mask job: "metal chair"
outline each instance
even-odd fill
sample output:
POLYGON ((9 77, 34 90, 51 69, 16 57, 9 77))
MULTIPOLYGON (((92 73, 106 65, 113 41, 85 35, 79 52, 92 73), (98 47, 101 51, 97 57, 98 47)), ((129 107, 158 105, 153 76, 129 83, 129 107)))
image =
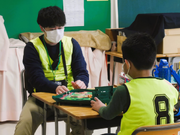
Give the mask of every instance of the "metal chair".
POLYGON ((179 123, 167 124, 161 125, 147 126, 143 126, 136 129, 132 134, 133 135, 179 135, 180 133, 180 123, 178 122, 179 123))
MULTIPOLYGON (((42 127, 42 135, 46 135, 46 122, 51 122, 55 121, 55 117, 58 117, 58 121, 62 121, 67 119, 67 115, 65 114, 59 114, 58 112, 58 115, 56 110, 55 110, 55 114, 47 118, 46 117, 46 111, 44 111, 44 119, 42 125, 41 123, 42 127)), ((22 93, 22 107, 24 106, 27 100, 27 95, 26 82, 27 84, 25 74, 25 70, 22 70, 21 73, 21 77, 22 93)), ((58 135, 58 127, 56 123, 55 129, 56 135, 58 135)), ((44 104, 44 110, 46 110, 46 106, 48 105, 44 104)), ((57 108, 53 108, 55 109, 57 108)))

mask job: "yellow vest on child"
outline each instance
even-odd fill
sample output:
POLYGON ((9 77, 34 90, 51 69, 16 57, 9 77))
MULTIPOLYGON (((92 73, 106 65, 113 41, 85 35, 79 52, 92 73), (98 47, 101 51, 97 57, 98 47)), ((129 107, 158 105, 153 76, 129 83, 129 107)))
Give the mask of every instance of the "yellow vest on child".
POLYGON ((174 123, 174 111, 173 113, 174 105, 177 103, 179 94, 178 92, 168 81, 154 78, 136 78, 138 79, 134 79, 129 82, 124 85, 126 85, 129 92, 130 98, 130 105, 127 111, 123 115, 123 117, 121 121, 121 127, 120 131, 117 135, 131 135, 134 130, 139 127, 147 125, 154 125, 161 124, 174 123))

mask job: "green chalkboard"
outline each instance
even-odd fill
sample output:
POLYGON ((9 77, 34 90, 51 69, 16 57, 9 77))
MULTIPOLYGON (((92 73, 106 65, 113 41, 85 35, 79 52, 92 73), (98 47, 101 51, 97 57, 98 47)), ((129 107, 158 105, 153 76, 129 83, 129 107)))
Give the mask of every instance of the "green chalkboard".
POLYGON ((119 23, 119 27, 126 27, 130 26, 130 25, 135 19, 138 14, 147 13, 180 13, 180 0, 118 0, 118 5, 119 23))
MULTIPOLYGON (((5 21, 4 23, 8 34, 9 38, 18 38, 19 33, 26 32, 41 32, 39 27, 36 21, 38 12, 41 8, 49 6, 53 6, 55 5, 61 7, 59 8, 63 8, 63 0, 1 0, 0 5, 0 15, 2 15, 5 21)), ((67 27, 66 26, 65 31, 69 31, 88 30, 96 30, 98 29, 104 32, 105 32, 105 29, 110 27, 110 0, 106 1, 90 1, 84 0, 85 18, 85 22, 84 26, 76 27, 67 27)))

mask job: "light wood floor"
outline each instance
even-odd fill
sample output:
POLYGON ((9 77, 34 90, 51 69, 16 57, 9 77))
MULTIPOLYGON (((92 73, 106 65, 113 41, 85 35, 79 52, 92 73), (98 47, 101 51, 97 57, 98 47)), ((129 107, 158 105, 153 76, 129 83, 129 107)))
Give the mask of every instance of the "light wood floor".
MULTIPOLYGON (((12 135, 14 134, 14 130, 16 125, 16 122, 0 122, 0 135, 12 135)), ((52 122, 48 123, 47 124, 47 135, 53 135, 55 134, 54 129, 54 123, 52 122)), ((63 122, 59 122, 59 135, 65 135, 65 123, 63 122)), ((94 130, 94 131, 93 135, 98 135, 102 134, 107 133, 107 129, 100 129, 98 130, 94 130)), ((36 135, 41 135, 41 127, 40 125, 35 134, 36 135)), ((115 133, 116 131, 116 127, 112 127, 114 128, 111 128, 111 133, 115 133)))

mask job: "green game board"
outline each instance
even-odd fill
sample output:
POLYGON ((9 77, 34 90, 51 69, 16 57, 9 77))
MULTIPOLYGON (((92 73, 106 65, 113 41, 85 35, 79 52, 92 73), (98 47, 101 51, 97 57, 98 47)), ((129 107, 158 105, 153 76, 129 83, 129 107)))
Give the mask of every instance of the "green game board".
POLYGON ((56 100, 56 103, 72 105, 86 105, 90 106, 90 101, 95 99, 94 98, 94 97, 98 97, 103 103, 108 104, 111 99, 111 98, 113 94, 116 89, 111 86, 104 86, 102 87, 95 87, 95 89, 75 89, 70 91, 66 93, 65 93, 55 96, 51 97, 55 100, 56 100))
POLYGON ((81 100, 91 100, 92 96, 92 92, 85 91, 81 92, 73 92, 69 91, 71 92, 67 92, 63 95, 64 96, 59 99, 66 100, 76 100, 74 101, 81 100))

